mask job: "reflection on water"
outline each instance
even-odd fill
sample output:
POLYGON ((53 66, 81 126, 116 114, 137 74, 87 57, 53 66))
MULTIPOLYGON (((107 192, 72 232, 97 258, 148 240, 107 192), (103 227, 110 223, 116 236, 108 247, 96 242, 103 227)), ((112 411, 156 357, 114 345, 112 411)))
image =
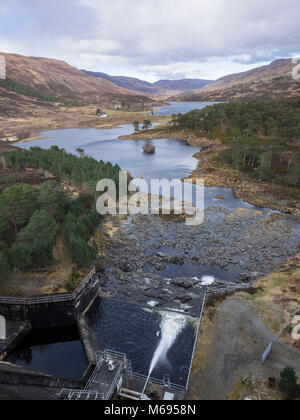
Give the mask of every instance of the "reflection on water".
MULTIPOLYGON (((165 313, 135 305, 131 305, 113 300, 103 300, 102 302, 95 305, 89 315, 89 320, 91 328, 94 344, 98 350, 103 350, 107 349, 125 353, 132 363, 133 371, 140 374, 147 376, 156 350, 161 340, 161 333, 162 317, 165 313)), ((189 368, 191 360, 195 337, 195 321, 186 316, 187 321, 184 329, 180 330, 165 358, 159 360, 155 366, 151 376, 161 380, 166 372, 169 374, 173 383, 179 384, 185 386, 187 380, 189 368)))
MULTIPOLYGON (((170 180, 187 176, 196 168, 197 160, 193 157, 195 153, 201 151, 200 147, 190 147, 186 141, 162 139, 153 140, 157 150, 155 154, 144 154, 143 149, 144 141, 134 140, 118 140, 118 136, 132 133, 133 129, 131 125, 126 125, 119 128, 106 130, 82 129, 55 130, 41 133, 41 137, 47 137, 47 139, 23 143, 22 147, 26 149, 36 146, 47 148, 56 145, 71 153, 76 154, 76 149, 81 148, 85 150, 86 154, 98 160, 109 161, 114 164, 118 164, 122 169, 129 170, 132 175, 136 178, 141 177, 148 181, 152 179, 160 179, 165 178, 170 180)), ((205 188, 205 208, 214 205, 231 209, 235 209, 240 207, 247 208, 257 208, 239 199, 237 199, 233 191, 225 188, 205 188), (214 197, 218 195, 224 195, 224 200, 218 200, 214 197)), ((192 194, 185 196, 185 201, 195 203, 195 185, 192 194)))
MULTIPOLYGON (((133 130, 133 125, 125 125, 118 128, 97 130, 93 129, 72 129, 47 131, 39 134, 46 139, 23 143, 22 147, 26 149, 36 146, 47 148, 56 145, 70 153, 76 154, 76 149, 81 148, 85 150, 86 154, 96 159, 117 164, 124 170, 128 170, 135 178, 141 177, 148 181, 152 179, 160 179, 165 178, 171 180, 175 178, 181 179, 191 174, 192 170, 197 167, 197 160, 193 156, 202 148, 189 146, 186 141, 163 139, 155 139, 156 154, 145 154, 142 149, 146 141, 136 140, 118 140, 119 136, 131 134, 133 130)), ((224 188, 205 188, 205 207, 216 205, 230 209, 242 208, 255 208, 255 207, 237 198, 232 190, 224 188), (215 195, 223 195, 225 200, 216 200, 215 195)), ((201 109, 213 103, 201 102, 172 102, 167 106, 161 108, 156 112, 169 115, 181 112, 183 113, 196 108, 201 109)), ((195 203, 195 187, 191 196, 185 197, 185 201, 195 203)))
POLYGON ((10 354, 7 361, 24 367, 31 370, 61 378, 79 380, 87 367, 87 363, 83 347, 76 328, 68 327, 70 328, 56 328, 38 331, 32 333, 22 342, 17 350, 10 354))
POLYGON ((121 168, 129 171, 135 178, 142 177, 148 180, 155 178, 165 178, 169 179, 187 177, 196 166, 198 161, 192 156, 196 153, 200 151, 200 147, 191 147, 185 141, 162 139, 154 140, 156 150, 156 154, 145 154, 142 149, 146 141, 128 140, 118 140, 118 136, 132 133, 133 129, 129 124, 118 129, 106 130, 84 129, 58 130, 40 133, 42 137, 47 137, 47 139, 24 143, 23 142, 22 147, 27 149, 31 147, 38 146, 45 148, 49 148, 54 145, 58 145, 61 148, 65 148, 67 152, 76 154, 76 149, 81 148, 85 150, 86 154, 98 160, 109 161, 114 164, 118 164, 121 168), (53 135, 55 138, 48 138, 53 135))

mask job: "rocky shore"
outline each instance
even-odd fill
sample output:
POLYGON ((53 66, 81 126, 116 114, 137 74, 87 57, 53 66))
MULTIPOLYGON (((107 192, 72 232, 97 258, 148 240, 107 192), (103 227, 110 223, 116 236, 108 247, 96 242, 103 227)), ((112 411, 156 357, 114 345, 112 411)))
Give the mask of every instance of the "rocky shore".
POLYGON ((192 313, 197 309, 198 299, 202 297, 204 292, 210 292, 234 286, 252 285, 254 281, 272 272, 287 259, 297 253, 300 236, 300 225, 294 216, 276 214, 258 210, 242 209, 231 211, 221 207, 211 207, 206 210, 204 224, 199 226, 188 226, 182 221, 163 218, 159 216, 135 215, 123 220, 116 216, 109 217, 103 227, 98 239, 106 244, 105 254, 107 263, 102 279, 102 290, 106 296, 115 296, 139 303, 174 307, 192 313))

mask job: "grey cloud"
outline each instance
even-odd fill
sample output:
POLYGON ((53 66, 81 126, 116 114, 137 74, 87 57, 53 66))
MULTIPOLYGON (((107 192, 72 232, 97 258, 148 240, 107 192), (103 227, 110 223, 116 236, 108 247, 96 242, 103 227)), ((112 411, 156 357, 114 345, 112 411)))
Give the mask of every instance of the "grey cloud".
MULTIPOLYGON (((39 0, 8 0, 4 9, 6 19, 16 17, 15 26, 11 24, 9 33, 0 33, 2 39, 17 42, 27 50, 30 44, 34 53, 70 58, 80 68, 89 55, 90 63, 98 62, 115 63, 120 62, 133 66, 141 67, 145 65, 171 65, 176 62, 197 63, 207 62, 212 56, 222 60, 230 58, 234 62, 240 64, 253 64, 291 55, 299 50, 300 28, 298 23, 300 16, 299 0, 288 0, 284 2, 277 0, 152 0, 145 1, 137 0, 54 0, 46 3, 39 0), (6 17, 8 9, 11 17, 6 17)), ((2 17, 0 5, 0 25, 2 17)))

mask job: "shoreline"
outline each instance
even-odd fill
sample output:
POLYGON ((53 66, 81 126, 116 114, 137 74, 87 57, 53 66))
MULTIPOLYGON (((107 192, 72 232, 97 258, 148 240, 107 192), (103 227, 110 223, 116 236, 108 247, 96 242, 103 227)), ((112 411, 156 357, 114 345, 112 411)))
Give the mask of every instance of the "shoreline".
MULTIPOLYGON (((173 129, 164 125, 165 122, 169 121, 170 116, 149 115, 145 113, 141 115, 151 117, 152 123, 163 124, 148 131, 143 131, 122 136, 117 139, 122 140, 137 140, 135 141, 151 140, 163 138, 174 140, 186 141, 191 146, 202 147, 201 151, 192 155, 198 162, 196 168, 191 171, 190 175, 183 178, 192 182, 198 179, 203 179, 206 187, 218 187, 232 189, 236 196, 248 203, 259 207, 263 207, 282 212, 300 216, 300 191, 295 188, 273 183, 262 182, 260 183, 248 175, 225 164, 221 164, 217 156, 220 151, 225 148, 220 141, 197 137, 192 133, 185 131, 173 129)), ((50 137, 38 137, 43 131, 60 130, 58 129, 92 128, 98 130, 118 128, 129 123, 138 114, 134 112, 112 111, 105 120, 101 122, 93 117, 93 121, 77 121, 77 123, 66 121, 62 125, 58 123, 56 127, 48 125, 38 129, 32 128, 34 135, 29 138, 20 140, 16 139, 7 143, 18 147, 18 144, 46 139, 50 137)))
POLYGON ((99 129, 110 129, 117 128, 123 125, 128 124, 132 125, 135 120, 149 119, 153 123, 163 123, 169 120, 169 116, 152 115, 150 110, 140 111, 130 111, 112 110, 104 109, 108 117, 102 118, 95 115, 96 106, 85 106, 78 108, 72 108, 63 110, 59 113, 50 114, 46 116, 40 115, 28 118, 12 118, 5 120, 0 118, 0 123, 5 136, 0 142, 11 144, 21 143, 31 141, 40 140, 39 136, 42 132, 54 130, 90 128, 99 129), (19 139, 20 134, 25 134, 24 138, 19 139))
POLYGON ((202 147, 201 151, 192 156, 198 160, 197 168, 193 170, 190 175, 183 179, 192 181, 199 179, 203 179, 206 187, 219 187, 232 189, 237 197, 252 205, 267 208, 285 213, 292 214, 296 216, 300 216, 300 192, 298 189, 278 184, 263 182, 260 183, 243 172, 234 169, 228 165, 221 163, 218 159, 218 153, 225 148, 220 141, 197 137, 192 133, 185 131, 175 130, 161 126, 152 130, 119 137, 120 140, 151 140, 163 138, 186 141, 189 145, 202 147))

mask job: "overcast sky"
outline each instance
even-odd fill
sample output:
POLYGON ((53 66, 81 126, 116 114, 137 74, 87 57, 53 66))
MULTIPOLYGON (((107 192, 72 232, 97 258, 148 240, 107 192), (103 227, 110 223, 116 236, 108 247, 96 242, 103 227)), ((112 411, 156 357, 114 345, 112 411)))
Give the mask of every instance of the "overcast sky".
POLYGON ((164 78, 179 79, 185 77, 215 79, 228 74, 246 70, 268 63, 277 58, 296 56, 300 56, 300 0, 102 0, 0 0, 0 51, 33 56, 41 56, 62 59, 79 68, 109 73, 115 75, 125 75, 137 77, 152 81, 164 78))

